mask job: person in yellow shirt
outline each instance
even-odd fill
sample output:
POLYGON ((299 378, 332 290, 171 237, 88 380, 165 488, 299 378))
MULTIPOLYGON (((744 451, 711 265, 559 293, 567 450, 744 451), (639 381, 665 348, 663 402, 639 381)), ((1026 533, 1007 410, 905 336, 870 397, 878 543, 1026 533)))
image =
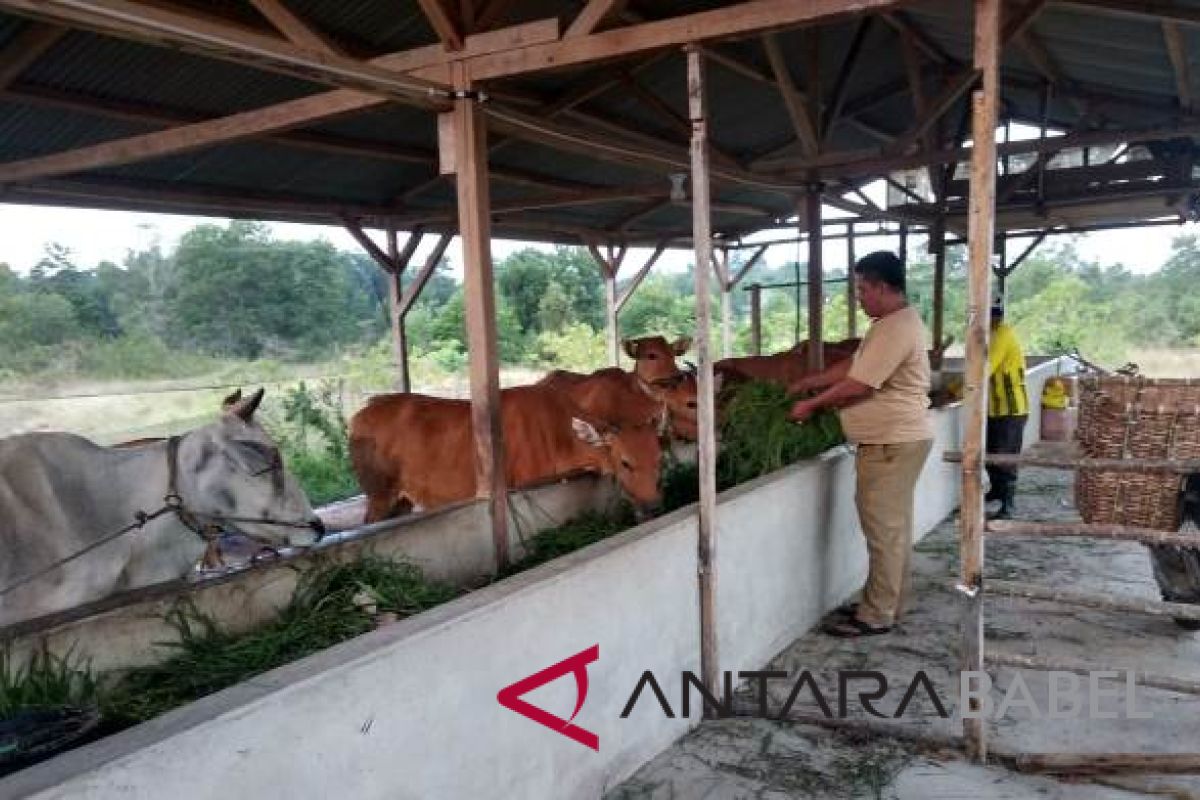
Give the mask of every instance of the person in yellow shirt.
MULTIPOLYGON (((991 329, 989 351, 988 416, 986 442, 987 452, 1016 454, 1022 451, 1024 431, 1030 409, 1025 382, 1026 367, 1023 351, 1013 328, 1005 322, 1003 300, 997 299, 991 307, 991 329)), ((1017 467, 987 465, 987 471, 991 486, 985 497, 986 502, 1000 502, 999 508, 988 515, 992 519, 1010 519, 1015 512, 1017 467)))

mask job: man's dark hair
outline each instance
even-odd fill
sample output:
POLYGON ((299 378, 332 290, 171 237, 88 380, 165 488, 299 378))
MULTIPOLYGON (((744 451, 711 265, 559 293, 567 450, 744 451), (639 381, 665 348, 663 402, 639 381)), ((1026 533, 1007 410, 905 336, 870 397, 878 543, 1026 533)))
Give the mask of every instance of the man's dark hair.
POLYGON ((889 251, 877 251, 864 256, 855 263, 854 270, 856 275, 866 280, 882 283, 902 293, 906 292, 906 273, 904 265, 896 255, 889 251))

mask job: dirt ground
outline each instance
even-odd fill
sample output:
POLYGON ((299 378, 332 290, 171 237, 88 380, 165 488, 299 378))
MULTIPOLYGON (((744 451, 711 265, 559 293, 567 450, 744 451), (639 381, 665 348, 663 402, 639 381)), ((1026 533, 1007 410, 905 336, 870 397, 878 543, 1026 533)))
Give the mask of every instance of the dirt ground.
MULTIPOLYGON (((1098 781, 1060 780, 970 763, 954 749, 919 746, 895 738, 838 732, 798 722, 749 717, 759 702, 753 688, 744 686, 737 694, 738 718, 707 721, 606 795, 609 800, 840 798, 868 798, 1004 800, 1022 798, 1107 799, 1145 797, 1200 798, 1200 776, 1126 776, 1098 781)), ((909 732, 958 737, 963 726, 957 715, 957 672, 962 604, 951 588, 957 569, 957 519, 946 520, 916 547, 912 609, 891 634, 843 641, 814 631, 790 645, 767 669, 786 671, 790 678, 768 683, 768 714, 776 716, 803 670, 810 671, 837 716, 837 670, 876 670, 888 676, 889 693, 874 705, 890 716, 919 669, 928 675, 952 717, 941 719, 925 692, 918 692, 901 719, 875 720, 909 732)), ((1116 614, 1042 602, 994 599, 985 602, 986 651, 1040 656, 1058 661, 1082 661, 1096 670, 1136 670, 1200 681, 1200 633, 1187 633, 1168 618, 1116 614)), ((1196 752, 1200 742, 1200 697, 1137 686, 1134 692, 1134 711, 1153 714, 1153 719, 1088 719, 1088 697, 1080 719, 1038 719, 1029 707, 1013 707, 987 725, 990 746, 997 752, 1196 752)), ((1146 550, 1141 544, 1064 539, 988 539, 985 575, 1047 586, 1159 599, 1146 550)), ((1072 474, 1026 468, 1021 474, 1017 516, 1033 520, 1077 520, 1072 503, 1072 474)), ((992 698, 998 706, 1020 676, 1043 718, 1050 708, 1046 672, 992 668, 992 698)), ((1122 692, 1119 698, 1096 698, 1100 711, 1126 715, 1125 675, 1101 685, 1122 692)), ((800 692, 791 713, 821 713, 808 686, 800 692)), ((849 718, 866 718, 851 683, 847 710, 849 718)))

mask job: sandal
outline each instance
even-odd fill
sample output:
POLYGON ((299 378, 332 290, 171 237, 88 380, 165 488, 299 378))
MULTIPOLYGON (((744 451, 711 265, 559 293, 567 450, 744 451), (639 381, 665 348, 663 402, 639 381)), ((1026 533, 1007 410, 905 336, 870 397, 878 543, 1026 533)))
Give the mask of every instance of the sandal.
POLYGON ((836 616, 855 617, 859 607, 859 603, 855 602, 850 602, 838 607, 831 613, 836 616))
POLYGON ((844 621, 827 624, 823 629, 826 634, 840 638, 854 638, 862 636, 886 634, 892 630, 892 626, 874 626, 855 617, 851 617, 844 621))

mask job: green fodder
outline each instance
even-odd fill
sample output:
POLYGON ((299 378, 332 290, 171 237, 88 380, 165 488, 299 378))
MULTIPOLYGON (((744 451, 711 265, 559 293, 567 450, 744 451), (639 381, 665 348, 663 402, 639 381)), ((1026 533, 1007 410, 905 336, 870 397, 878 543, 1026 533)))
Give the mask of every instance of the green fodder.
POLYGON ((82 708, 96 705, 97 685, 88 663, 70 653, 60 657, 44 649, 35 651, 24 666, 15 666, 9 649, 0 650, 0 720, 8 719, 23 711, 35 709, 82 708))
POLYGON ((163 663, 134 669, 120 678, 102 700, 105 717, 123 724, 136 723, 371 630, 382 612, 405 617, 447 601, 458 595, 454 588, 426 581, 418 567, 369 556, 353 563, 331 565, 305 574, 289 603, 278 618, 250 633, 232 633, 221 629, 213 620, 183 606, 168 614, 168 621, 179 632, 179 641, 168 644, 178 652, 163 663))
MULTIPOLYGON (((766 382, 747 382, 733 387, 721 396, 722 407, 716 475, 718 492, 800 460, 818 455, 846 441, 837 416, 832 410, 823 410, 800 425, 787 418, 795 398, 789 398, 784 388, 766 382)), ((698 497, 698 468, 695 463, 679 462, 664 467, 661 482, 664 510, 671 511, 696 501, 698 497)))
POLYGON ((836 412, 827 409, 820 411, 804 423, 798 424, 789 419, 788 414, 794 401, 782 387, 762 382, 749 382, 733 390, 723 408, 720 451, 717 464, 718 482, 726 486, 734 485, 770 472, 805 458, 811 458, 845 441, 836 412))
POLYGON ((605 539, 632 526, 635 521, 632 509, 624 503, 611 512, 587 511, 556 527, 542 531, 530 538, 526 544, 526 555, 504 572, 504 576, 515 574, 605 539))

